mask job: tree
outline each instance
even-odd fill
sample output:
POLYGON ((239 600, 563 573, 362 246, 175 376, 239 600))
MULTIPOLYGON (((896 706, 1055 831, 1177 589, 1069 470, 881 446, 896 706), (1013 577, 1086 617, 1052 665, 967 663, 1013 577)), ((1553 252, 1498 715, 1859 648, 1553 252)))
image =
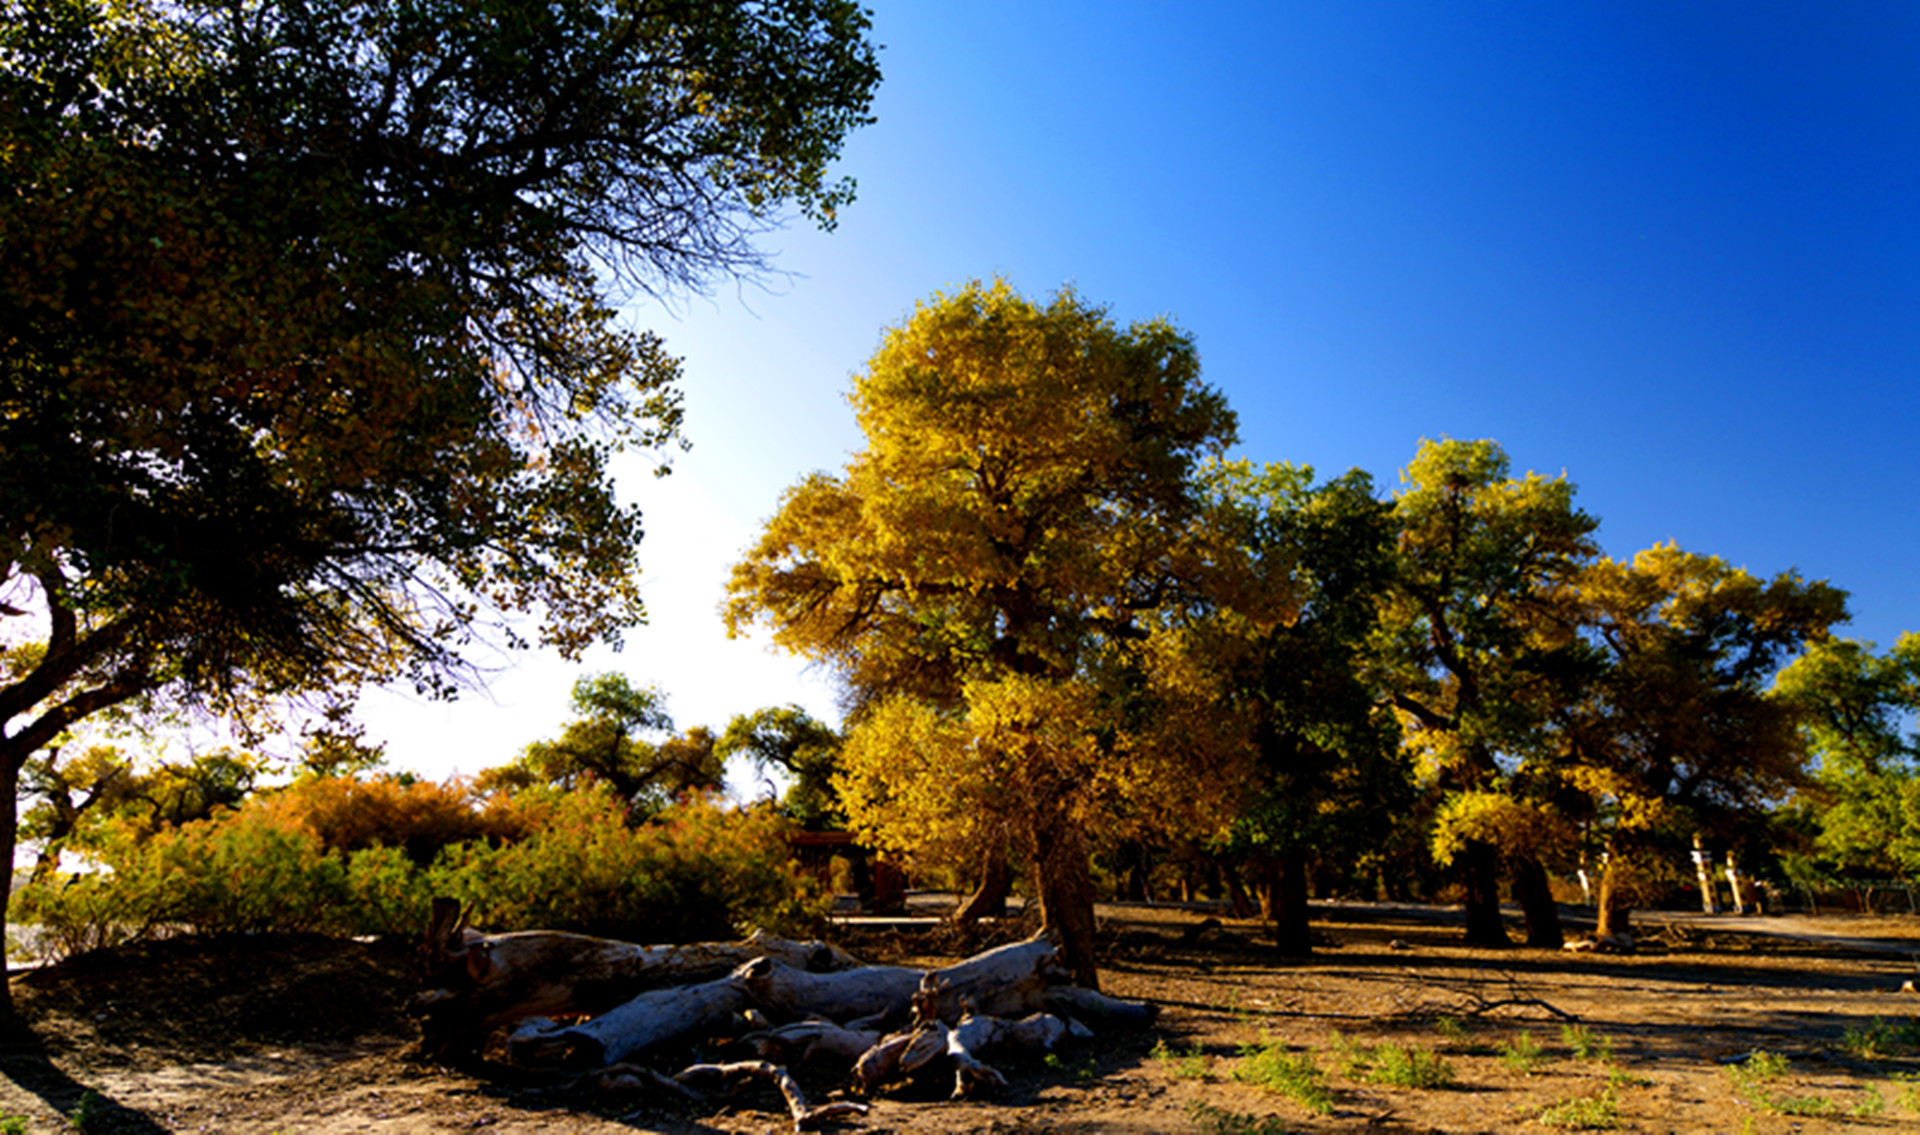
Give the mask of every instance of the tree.
POLYGON ((1715 557, 1688 553, 1669 543, 1641 551, 1630 563, 1604 559, 1588 567, 1579 584, 1585 624, 1606 653, 1607 669, 1560 722, 1566 751, 1561 774, 1592 800, 1592 820, 1607 852, 1599 899, 1599 934, 1627 933, 1635 879, 1648 873, 1653 849, 1702 832, 1735 839, 1805 780, 1806 750, 1796 732, 1796 708, 1788 698, 1768 696, 1768 687, 1782 663, 1847 618, 1845 591, 1786 572, 1766 582, 1715 557))
POLYGON ((843 740, 835 730, 811 717, 798 705, 762 709, 733 718, 715 745, 715 753, 724 760, 737 755, 746 757, 762 772, 776 767, 792 779, 783 803, 784 811, 806 830, 828 830, 847 822, 833 787, 843 740))
MULTIPOLYGON (((1392 701, 1406 723, 1406 742, 1434 786, 1452 798, 1441 814, 1458 822, 1437 833, 1436 851, 1460 864, 1466 891, 1466 938, 1480 945, 1506 945, 1498 898, 1499 833, 1530 834, 1547 813, 1526 794, 1517 766, 1528 756, 1543 751, 1548 713, 1568 699, 1587 673, 1587 653, 1572 631, 1571 590, 1580 570, 1595 554, 1595 520, 1573 506, 1574 486, 1564 476, 1512 478, 1507 454, 1494 441, 1425 441, 1404 473, 1394 512, 1399 526, 1398 572, 1381 617, 1379 651, 1392 701)), ((1529 944, 1557 947, 1561 936, 1556 909, 1534 849, 1515 842, 1507 850, 1527 919, 1529 944)))
MULTIPOLYGON (((1311 953, 1305 869, 1310 856, 1357 853, 1375 840, 1387 814, 1408 804, 1410 785, 1396 727, 1365 658, 1393 568, 1394 530, 1390 507, 1375 498, 1370 477, 1357 470, 1316 486, 1310 467, 1232 463, 1208 470, 1209 525, 1230 566, 1168 627, 1183 652, 1209 674, 1198 686, 1206 718, 1239 734, 1231 740, 1250 746, 1251 761, 1227 842, 1258 866, 1278 948, 1286 954, 1311 953)), ((1176 721, 1174 727, 1191 734, 1205 729, 1204 719, 1176 721)))
POLYGON ((1818 851, 1843 870, 1876 876, 1897 875, 1910 878, 1920 871, 1920 736, 1913 733, 1913 715, 1920 710, 1920 634, 1908 632, 1882 656, 1876 654, 1872 643, 1832 638, 1816 641, 1778 676, 1772 691, 1795 709, 1802 741, 1818 761, 1812 773, 1817 786, 1813 809, 1818 851))
POLYGON ((733 630, 764 620, 779 645, 836 668, 852 701, 844 798, 855 823, 877 832, 907 820, 896 807, 924 782, 903 775, 930 760, 991 810, 968 823, 1004 826, 1028 857, 1047 924, 1059 933, 1078 982, 1094 982, 1092 897, 1084 829, 1106 793, 1125 791, 1133 758, 1118 727, 1112 684, 1148 613, 1166 600, 1195 503, 1191 476, 1198 460, 1232 441, 1234 420, 1221 396, 1201 383, 1191 339, 1163 319, 1120 328, 1068 289, 1043 306, 1024 299, 1002 281, 937 296, 891 332, 854 386, 852 401, 868 443, 840 476, 818 473, 789 490, 758 544, 733 572, 727 616, 733 630), (898 716, 948 743, 932 753, 913 753, 875 724, 898 716))
POLYGON ((711 731, 697 726, 676 737, 661 694, 655 687, 634 687, 624 676, 608 673, 584 676, 573 685, 572 705, 576 715, 556 740, 533 742, 512 764, 483 771, 475 784, 481 791, 516 790, 542 785, 573 791, 600 782, 627 805, 631 819, 650 818, 688 790, 720 788, 724 777, 724 757, 718 753, 711 731), (647 733, 670 734, 656 742, 637 735, 647 733))
POLYGON ((480 632, 520 639, 499 613, 538 611, 537 638, 570 656, 639 622, 637 511, 616 501, 606 463, 622 446, 655 447, 678 436, 677 364, 656 337, 619 328, 602 277, 641 289, 674 288, 761 266, 752 242, 791 206, 827 225, 851 192, 827 170, 848 132, 865 122, 878 73, 863 11, 841 0, 663 3, 647 0, 306 0, 276 5, 199 0, 0 0, 0 345, 0 616, 34 627, 0 636, 0 859, 12 852, 18 774, 29 756, 91 713, 157 696, 233 711, 252 698, 341 690, 402 675, 442 693, 461 675, 461 647, 480 632))

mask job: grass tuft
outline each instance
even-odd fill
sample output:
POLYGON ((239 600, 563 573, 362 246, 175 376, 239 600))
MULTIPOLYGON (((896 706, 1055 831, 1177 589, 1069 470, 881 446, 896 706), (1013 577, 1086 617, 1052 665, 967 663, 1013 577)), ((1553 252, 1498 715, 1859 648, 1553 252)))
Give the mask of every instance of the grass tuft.
POLYGON ((1596 1094, 1572 1098, 1550 1105, 1542 1110, 1537 1117, 1538 1122, 1546 1126, 1574 1130, 1605 1130, 1617 1128, 1621 1119, 1618 1093, 1610 1086, 1596 1094))
POLYGON ((1288 1097, 1315 1114, 1330 1115, 1334 1112, 1334 1096, 1312 1054, 1308 1052, 1293 1054, 1286 1051, 1278 1041, 1259 1046, 1249 1046, 1234 1073, 1235 1079, 1288 1097))
POLYGON ((1549 1062, 1551 1058, 1529 1032, 1521 1031, 1512 1041, 1500 1043, 1499 1058, 1502 1064, 1511 1070, 1523 1074, 1530 1075, 1542 1065, 1549 1062))

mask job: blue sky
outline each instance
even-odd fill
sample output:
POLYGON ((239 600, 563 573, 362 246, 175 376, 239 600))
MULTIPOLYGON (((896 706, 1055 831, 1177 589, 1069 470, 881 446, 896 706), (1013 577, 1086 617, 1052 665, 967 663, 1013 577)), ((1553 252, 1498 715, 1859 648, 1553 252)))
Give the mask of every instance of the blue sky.
MULTIPOLYGON (((923 3, 895 0, 873 16, 885 73, 872 126, 853 137, 842 158, 860 193, 832 235, 793 226, 762 242, 785 276, 628 311, 686 357, 689 453, 665 480, 625 469, 621 486, 646 508, 649 625, 585 665, 660 683, 683 727, 790 700, 831 716, 832 682, 751 642, 726 642, 715 614, 726 572, 789 485, 812 469, 838 469, 861 443, 843 394, 887 327, 937 289, 999 274, 1036 297, 1069 283, 1124 323, 1165 313, 1196 337, 1206 374, 1241 414, 1241 457, 1367 469, 1389 490, 1421 437, 1497 438, 1521 471, 1567 472, 1615 557, 1667 539, 1766 575, 1793 568, 1853 592, 1853 635, 1886 643, 1920 624, 1916 506, 1920 459, 1920 5, 1730 3, 923 3)), ((439 773, 495 765, 560 725, 576 666, 523 655, 502 660, 491 691, 444 707, 376 694, 365 716, 397 764, 439 773)))

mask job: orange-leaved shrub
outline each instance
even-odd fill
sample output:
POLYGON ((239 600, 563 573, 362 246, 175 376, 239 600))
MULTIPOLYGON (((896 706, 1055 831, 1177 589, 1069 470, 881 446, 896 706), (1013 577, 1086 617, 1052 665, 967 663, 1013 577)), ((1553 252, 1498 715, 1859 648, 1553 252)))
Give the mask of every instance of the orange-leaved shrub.
POLYGON ((347 852, 376 847, 400 848, 415 865, 426 868, 448 845, 475 840, 503 841, 523 838, 546 819, 550 803, 527 794, 480 796, 467 781, 456 779, 443 783, 410 780, 388 774, 361 779, 350 777, 308 777, 261 798, 261 805, 273 814, 314 833, 328 851, 347 852))

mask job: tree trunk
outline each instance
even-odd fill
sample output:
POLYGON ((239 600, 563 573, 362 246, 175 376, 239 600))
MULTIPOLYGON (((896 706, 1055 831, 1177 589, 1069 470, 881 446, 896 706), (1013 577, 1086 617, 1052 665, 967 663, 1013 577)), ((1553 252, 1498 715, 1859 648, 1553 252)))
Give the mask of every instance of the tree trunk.
POLYGON ((1501 915, 1498 884, 1498 856, 1494 846, 1483 841, 1468 840, 1459 857, 1464 888, 1465 942, 1471 946, 1503 947, 1511 944, 1501 915))
POLYGON ((1005 846, 998 841, 989 845, 982 855, 980 880, 975 890, 952 915, 952 921, 964 925, 970 925, 985 917, 1004 917, 1012 882, 1012 872, 1005 846))
POLYGON ((8 918, 13 882, 13 865, 18 833, 18 796, 19 776, 27 755, 26 751, 14 752, 11 746, 0 744, 0 817, 0 1019, 12 1019, 14 1008, 5 948, 10 924, 8 918))
POLYGON ((1557 906, 1552 895, 1550 881, 1538 859, 1532 856, 1524 856, 1516 859, 1512 865, 1515 888, 1524 912, 1526 928, 1526 944, 1531 947, 1559 950, 1565 942, 1557 906))
POLYGON ((1631 936, 1630 917, 1632 908, 1626 868, 1621 856, 1614 854, 1607 857, 1601 876, 1599 888, 1596 939, 1621 939, 1631 936))
POLYGON ((1311 955, 1312 949, 1304 853, 1293 850, 1267 860, 1267 877, 1274 937, 1276 949, 1282 955, 1303 957, 1311 955))
POLYGON ((1223 862, 1221 869, 1231 907, 1232 916, 1237 919, 1245 919, 1253 916, 1256 909, 1243 884, 1237 865, 1223 862))
POLYGON ((1077 823, 1061 809, 1037 808, 1029 833, 1032 868, 1041 908, 1043 930, 1054 935, 1060 946, 1062 959, 1075 984, 1094 990, 1099 988, 1095 952, 1094 893, 1088 857, 1077 823))

